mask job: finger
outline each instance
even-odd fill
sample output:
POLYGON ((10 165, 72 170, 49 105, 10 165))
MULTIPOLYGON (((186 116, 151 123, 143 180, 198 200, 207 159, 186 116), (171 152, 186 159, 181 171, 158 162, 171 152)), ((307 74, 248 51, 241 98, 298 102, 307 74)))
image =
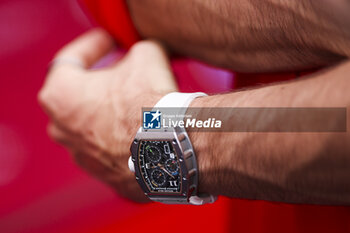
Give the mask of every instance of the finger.
POLYGON ((128 169, 126 175, 124 170, 118 169, 116 170, 100 162, 102 161, 86 154, 80 151, 76 151, 74 154, 74 158, 77 163, 84 169, 105 182, 115 189, 118 193, 120 195, 125 198, 144 203, 150 202, 149 198, 147 198, 135 179, 135 176, 128 169))
POLYGON ((90 67, 94 64, 109 52, 113 48, 114 44, 112 37, 105 31, 101 29, 97 28, 98 29, 93 29, 87 32, 75 39, 71 42, 62 48, 55 56, 54 61, 57 61, 57 65, 69 65, 75 67, 79 67, 79 64, 86 68, 90 67))
POLYGON ((135 56, 141 62, 146 62, 146 64, 150 66, 169 65, 169 61, 167 51, 163 45, 158 41, 154 40, 145 40, 134 44, 131 48, 129 52, 130 57, 131 56, 135 56))
POLYGON ((98 176, 105 179, 115 173, 114 167, 109 163, 106 163, 106 161, 97 157, 87 153, 84 151, 77 149, 72 154, 74 159, 76 163, 89 172, 98 176))
MULTIPOLYGON (((49 136, 55 141, 64 146, 68 148, 71 154, 78 164, 87 169, 90 170, 93 168, 104 166, 104 169, 112 167, 110 161, 106 167, 105 161, 100 159, 95 155, 95 151, 91 150, 88 145, 83 145, 80 137, 75 136, 63 129, 59 126, 50 122, 47 129, 49 136), (93 163, 90 162, 93 161, 93 163)), ((91 170, 96 170, 95 168, 91 170)))
POLYGON ((51 139, 67 147, 73 147, 74 141, 76 140, 72 140, 72 138, 66 132, 62 130, 57 126, 51 122, 50 122, 47 128, 48 135, 49 135, 51 139))
POLYGON ((55 141, 64 146, 69 148, 75 158, 75 154, 79 153, 87 157, 92 157, 104 166, 110 170, 116 169, 112 156, 106 154, 101 152, 96 146, 89 142, 80 135, 69 131, 59 126, 59 124, 50 123, 48 126, 48 133, 51 138, 55 141))
POLYGON ((91 150, 91 146, 85 142, 81 135, 78 134, 64 128, 60 126, 60 124, 56 122, 50 122, 47 128, 48 135, 55 141, 65 146, 65 147, 69 147, 72 151, 74 151, 78 148, 82 148, 86 151, 84 152, 87 153, 91 150))
POLYGON ((147 79, 152 87, 157 91, 163 93, 171 92, 176 90, 176 84, 175 79, 171 70, 170 62, 166 51, 164 47, 158 42, 154 40, 149 40, 136 43, 130 50, 124 59, 134 62, 133 67, 138 67, 142 74, 143 75, 148 75, 147 79))

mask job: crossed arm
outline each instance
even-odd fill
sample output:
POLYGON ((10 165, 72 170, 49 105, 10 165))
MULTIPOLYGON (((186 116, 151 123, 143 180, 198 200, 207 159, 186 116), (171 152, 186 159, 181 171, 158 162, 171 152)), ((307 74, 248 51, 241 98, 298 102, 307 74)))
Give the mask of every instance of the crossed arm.
POLYGON ((304 1, 260 0, 222 0, 218 1, 206 0, 179 0, 175 1, 149 0, 140 1, 136 0, 127 0, 129 8, 136 27, 143 37, 157 39, 163 42, 168 48, 176 53, 196 58, 211 64, 243 72, 263 72, 300 70, 328 65, 339 61, 350 55, 350 6, 349 1, 335 0, 308 0, 304 1))
MULTIPOLYGON (((200 166, 200 189, 205 192, 235 197, 298 203, 341 204, 350 204, 350 142, 349 125, 345 133, 307 133, 245 132, 223 133, 218 132, 206 133, 190 133, 190 137, 194 145, 200 166)), ((315 107, 350 107, 349 83, 350 61, 322 73, 317 74, 311 77, 291 82, 277 84, 257 89, 243 91, 222 95, 199 98, 192 103, 192 107, 315 107)), ((261 125, 258 127, 273 128, 274 120, 279 121, 285 118, 283 111, 277 111, 275 115, 270 115, 268 120, 261 121, 264 111, 257 111, 250 122, 261 125)), ((337 119, 332 119, 325 123, 331 126, 337 119)), ((233 116, 230 120, 235 124, 233 116)), ((258 126, 252 125, 252 129, 258 126)), ((349 122, 349 115, 346 120, 349 122)))
MULTIPOLYGON (((39 95, 39 101, 52 120, 48 132, 54 139, 67 147, 83 167, 116 189, 122 196, 139 201, 148 201, 127 167, 130 144, 140 123, 139 118, 142 106, 153 106, 165 93, 176 90, 166 52, 159 43, 152 41, 141 42, 135 45, 121 61, 108 67, 97 70, 86 69, 107 53, 112 47, 112 39, 102 30, 94 30, 73 41, 57 54, 58 58, 76 58, 82 61, 86 68, 68 64, 58 64, 51 69, 44 86, 39 95)), ((350 204, 349 178, 350 174, 349 140, 350 136, 348 132, 341 133, 189 133, 198 157, 200 176, 200 191, 226 196, 277 201, 329 204, 350 204)), ((140 26, 135 17, 136 24, 145 37, 155 37, 162 40, 169 48, 183 54, 191 55, 221 66, 253 71, 304 68, 308 66, 323 65, 342 60, 349 51, 346 43, 336 43, 340 41, 347 42, 345 30, 342 39, 327 38, 333 42, 319 50, 308 50, 309 46, 297 48, 291 44, 283 46, 278 41, 279 36, 264 40, 262 34, 258 37, 243 35, 245 30, 231 32, 238 37, 234 40, 216 35, 222 32, 208 30, 206 35, 196 31, 190 20, 179 29, 169 27, 168 34, 166 30, 167 17, 158 22, 162 36, 147 34, 147 26, 140 26), (230 48, 225 57, 230 59, 222 59, 220 52, 225 53, 226 44, 230 48), (312 56, 298 56, 300 51, 308 53, 313 51, 312 56), (181 43, 185 40, 192 43, 181 43), (217 37, 223 40, 217 42, 217 37)), ((345 63, 309 78, 255 89, 196 99, 191 105, 198 107, 218 107, 222 106, 245 107, 350 107, 349 83, 347 75, 350 71, 350 62, 345 63)), ((224 14, 213 14, 212 25, 221 25, 216 29, 230 27, 214 20, 222 18, 224 14)), ((275 33, 288 33, 288 28, 280 28, 275 33)), ((205 4, 193 1, 193 7, 205 4)), ((340 25, 337 29, 327 26, 331 30, 344 30, 340 25)), ((208 7, 214 13, 217 6, 208 7)), ((238 25, 245 26, 243 18, 238 25)), ((253 29, 253 25, 247 23, 247 28, 253 29)), ((269 31, 264 35, 277 35, 269 31)), ((284 38, 294 41, 293 37, 288 36, 284 38)), ((264 33, 264 28, 260 28, 259 33, 264 33)), ((132 12, 138 11, 130 5, 132 12)), ((240 7, 247 6, 242 1, 240 7)), ((198 18, 192 18, 193 24, 198 18)), ((275 1, 275 5, 281 1, 275 1)))

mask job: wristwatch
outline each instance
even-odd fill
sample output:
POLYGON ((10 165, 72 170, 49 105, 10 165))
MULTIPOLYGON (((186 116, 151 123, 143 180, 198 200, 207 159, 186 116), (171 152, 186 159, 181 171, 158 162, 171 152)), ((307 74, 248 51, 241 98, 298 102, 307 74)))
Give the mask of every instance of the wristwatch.
MULTIPOLYGON (((184 127, 157 128, 157 130, 147 129, 144 124, 138 131, 132 144, 130 149, 132 154, 129 159, 128 164, 131 171, 135 173, 136 179, 139 184, 146 195, 153 201, 169 204, 188 204, 201 205, 207 203, 213 203, 217 198, 213 195, 198 193, 198 180, 199 174, 197 162, 194 149, 184 127)), ((171 108, 176 116, 183 118, 191 101, 197 97, 206 96, 206 93, 184 93, 174 92, 166 95, 155 105, 151 112, 156 112, 155 118, 161 114, 160 108, 171 108)))

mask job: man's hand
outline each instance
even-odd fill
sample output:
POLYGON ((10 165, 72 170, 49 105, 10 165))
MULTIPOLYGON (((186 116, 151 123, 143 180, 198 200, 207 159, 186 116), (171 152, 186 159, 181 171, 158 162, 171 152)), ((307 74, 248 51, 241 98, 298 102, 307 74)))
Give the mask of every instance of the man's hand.
POLYGON ((39 102, 52 120, 48 128, 50 137, 69 148, 79 164, 84 168, 112 186, 123 196, 138 201, 146 201, 147 199, 138 185, 133 174, 128 169, 127 162, 130 155, 129 147, 140 124, 141 108, 154 106, 161 96, 172 91, 176 91, 176 86, 169 65, 166 54, 160 44, 151 41, 141 42, 135 45, 121 61, 107 68, 91 70, 87 69, 95 63, 112 49, 114 43, 107 33, 98 29, 87 33, 70 43, 59 52, 55 58, 56 64, 51 68, 44 86, 39 94, 39 102), (83 66, 67 62, 76 60, 81 62, 83 66))

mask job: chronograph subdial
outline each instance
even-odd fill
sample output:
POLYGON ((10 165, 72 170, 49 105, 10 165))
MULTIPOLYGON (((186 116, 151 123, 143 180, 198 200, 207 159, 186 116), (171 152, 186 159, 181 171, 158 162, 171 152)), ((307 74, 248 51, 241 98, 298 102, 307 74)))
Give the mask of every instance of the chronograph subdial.
POLYGON ((158 163, 161 159, 161 153, 159 149, 157 147, 153 146, 146 146, 146 155, 150 161, 154 163, 158 163))
POLYGON ((179 167, 177 161, 173 159, 168 159, 165 163, 165 167, 167 171, 168 171, 173 175, 177 175, 178 173, 179 167))
POLYGON ((151 193, 177 193, 181 192, 182 184, 182 179, 180 163, 171 141, 162 141, 150 140, 148 141, 141 141, 139 149, 138 160, 138 164, 140 169, 141 175, 143 179, 138 179, 138 181, 143 180, 151 193))
POLYGON ((154 169, 151 174, 151 179, 153 184, 158 187, 162 186, 166 183, 166 179, 164 171, 163 171, 159 169, 154 169))

